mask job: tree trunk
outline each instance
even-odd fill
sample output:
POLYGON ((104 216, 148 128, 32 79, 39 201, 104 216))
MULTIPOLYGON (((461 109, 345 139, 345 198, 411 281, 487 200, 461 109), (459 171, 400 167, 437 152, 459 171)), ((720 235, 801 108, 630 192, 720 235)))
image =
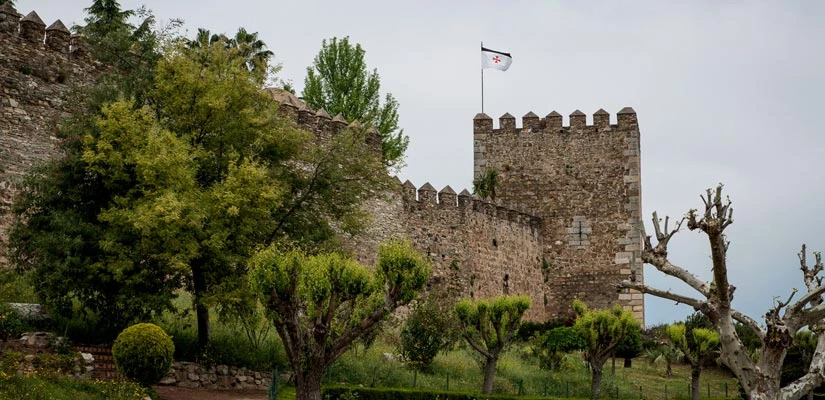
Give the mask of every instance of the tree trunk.
POLYGON ((813 391, 809 391, 807 395, 807 399, 809 400, 813 400, 814 399, 814 395, 813 391))
POLYGON ((632 366, 632 358, 628 357, 624 359, 624 363, 623 367, 626 368, 631 368, 632 366))
POLYGON ((603 370, 603 365, 598 365, 592 364, 591 367, 592 376, 591 381, 591 399, 596 400, 600 398, 600 392, 603 370))
POLYGON ((672 363, 670 360, 666 360, 666 377, 672 377, 673 374, 672 369, 672 363))
POLYGON ((206 280, 199 266, 192 266, 193 280, 193 286, 194 290, 193 297, 193 301, 195 302, 196 316, 198 331, 198 346, 199 350, 203 351, 209 343, 210 335, 210 329, 209 312, 208 307, 202 303, 202 297, 206 290, 206 280))
POLYGON ((611 375, 615 375, 616 363, 616 359, 614 354, 611 358, 612 360, 611 371, 611 375))
POLYGON ((321 383, 324 369, 316 366, 310 366, 309 370, 296 373, 295 379, 296 387, 296 400, 321 400, 321 383))
POLYGON ((485 376, 483 386, 483 394, 490 394, 492 393, 494 378, 495 380, 495 370, 497 362, 497 357, 492 357, 486 359, 485 376))
POLYGON ((700 382, 701 365, 697 362, 695 365, 691 365, 691 390, 692 400, 699 400, 699 396, 700 390, 699 386, 700 382))

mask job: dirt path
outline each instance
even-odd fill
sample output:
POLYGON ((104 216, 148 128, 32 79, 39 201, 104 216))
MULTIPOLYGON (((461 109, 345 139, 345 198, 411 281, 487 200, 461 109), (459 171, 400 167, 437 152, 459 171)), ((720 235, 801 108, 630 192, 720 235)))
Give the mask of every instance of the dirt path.
POLYGON ((154 388, 158 394, 161 400, 267 400, 267 391, 246 389, 244 390, 219 390, 193 389, 177 387, 159 386, 154 388))

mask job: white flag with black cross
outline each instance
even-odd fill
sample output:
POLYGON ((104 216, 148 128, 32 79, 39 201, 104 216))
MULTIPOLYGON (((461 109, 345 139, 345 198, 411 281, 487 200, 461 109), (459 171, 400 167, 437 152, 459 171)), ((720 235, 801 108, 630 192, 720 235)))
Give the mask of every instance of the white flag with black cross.
POLYGON ((498 51, 486 48, 482 46, 481 48, 482 62, 482 68, 488 68, 506 71, 510 66, 512 62, 512 56, 508 53, 498 51))

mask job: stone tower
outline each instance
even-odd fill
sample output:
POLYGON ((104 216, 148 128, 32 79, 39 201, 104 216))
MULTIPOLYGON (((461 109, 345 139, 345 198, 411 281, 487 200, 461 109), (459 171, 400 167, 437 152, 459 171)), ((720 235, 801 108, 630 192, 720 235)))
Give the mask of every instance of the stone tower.
POLYGON ((497 201, 540 218, 542 235, 542 267, 545 315, 551 317, 570 313, 573 298, 579 298, 593 307, 604 308, 616 303, 631 311, 639 321, 644 322, 644 301, 641 293, 615 289, 618 282, 627 278, 643 280, 643 265, 640 254, 642 247, 640 160, 639 128, 635 111, 628 107, 619 111, 615 125, 610 123, 610 115, 603 110, 596 111, 589 126, 585 114, 578 110, 569 115, 569 126, 563 126, 562 116, 554 111, 542 119, 530 111, 522 119, 522 126, 517 128, 515 118, 508 113, 500 117, 498 129, 494 129, 492 119, 483 113, 474 117, 474 171, 476 176, 491 168, 498 172, 497 201))

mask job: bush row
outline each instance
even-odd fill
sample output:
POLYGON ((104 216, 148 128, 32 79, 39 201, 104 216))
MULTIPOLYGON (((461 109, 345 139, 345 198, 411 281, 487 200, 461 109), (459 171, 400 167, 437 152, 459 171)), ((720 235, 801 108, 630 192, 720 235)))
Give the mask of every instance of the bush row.
POLYGON ((322 398, 326 400, 350 400, 354 399, 363 400, 431 400, 435 399, 442 400, 534 400, 555 399, 551 397, 531 396, 501 395, 485 395, 477 393, 427 390, 419 389, 389 388, 373 388, 349 386, 328 386, 323 388, 322 393, 322 398))

